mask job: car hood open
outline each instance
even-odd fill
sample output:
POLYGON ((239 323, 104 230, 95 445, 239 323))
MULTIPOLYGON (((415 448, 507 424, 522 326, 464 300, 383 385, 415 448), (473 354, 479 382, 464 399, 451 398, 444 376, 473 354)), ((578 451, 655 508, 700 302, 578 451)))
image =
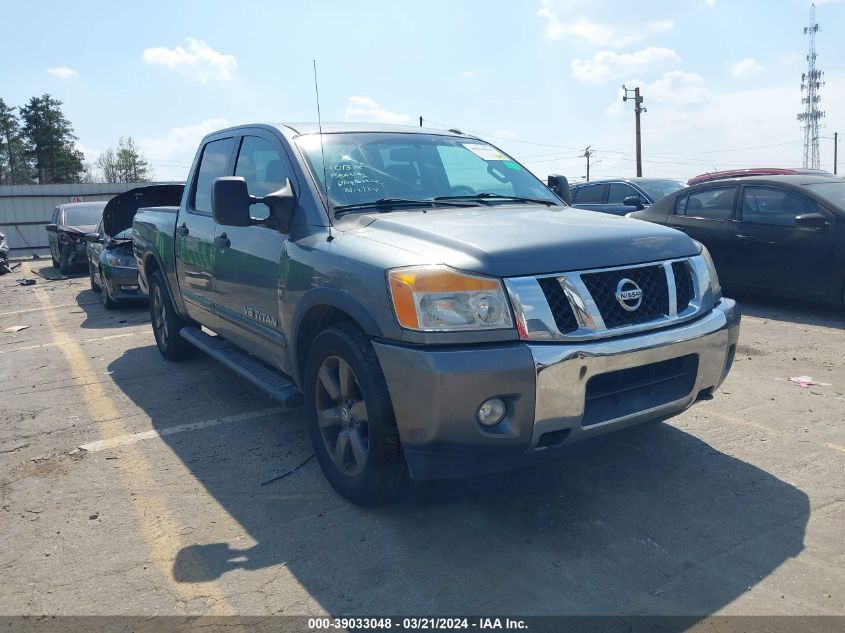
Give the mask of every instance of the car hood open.
POLYGON ((133 219, 138 209, 144 207, 175 206, 180 205, 184 184, 164 184, 140 187, 126 191, 110 199, 103 212, 103 231, 110 237, 115 236, 132 226, 133 219))

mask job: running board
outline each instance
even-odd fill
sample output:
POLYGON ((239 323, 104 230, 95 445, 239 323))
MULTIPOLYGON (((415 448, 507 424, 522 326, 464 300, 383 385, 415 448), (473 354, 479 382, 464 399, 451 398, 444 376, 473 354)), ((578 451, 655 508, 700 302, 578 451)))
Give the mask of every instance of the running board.
POLYGON ((281 402, 288 408, 294 409, 303 406, 304 402, 303 394, 289 378, 274 370, 255 358, 232 345, 220 337, 207 334, 197 327, 188 326, 180 329, 180 335, 189 342, 233 371, 250 382, 271 397, 281 402))

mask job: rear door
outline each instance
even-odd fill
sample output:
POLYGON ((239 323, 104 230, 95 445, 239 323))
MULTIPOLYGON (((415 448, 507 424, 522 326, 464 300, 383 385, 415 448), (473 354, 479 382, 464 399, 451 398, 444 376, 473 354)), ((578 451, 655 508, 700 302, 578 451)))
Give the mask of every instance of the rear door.
POLYGON ((574 189, 573 193, 572 206, 576 208, 600 211, 604 210, 608 187, 608 184, 588 184, 580 185, 574 189))
MULTIPOLYGON (((271 213, 265 204, 253 204, 251 214, 256 223, 249 227, 216 226, 214 274, 217 302, 217 315, 226 323, 219 323, 220 333, 267 362, 280 365, 285 344, 280 319, 280 294, 284 289, 284 280, 280 275, 288 268, 285 264, 287 236, 277 229, 262 223, 271 213)), ((282 188, 289 177, 293 181, 292 169, 286 153, 279 140, 271 134, 261 129, 244 135, 239 140, 234 175, 245 178, 249 193, 259 198, 282 188)))
POLYGON ((737 254, 743 265, 737 267, 737 283, 753 288, 780 293, 787 292, 806 295, 826 294, 832 285, 828 275, 834 256, 835 217, 813 200, 796 191, 771 185, 742 185, 740 212, 736 235, 742 245, 737 254), (809 213, 822 213, 831 224, 826 230, 795 226, 795 216, 809 213))
POLYGON ((214 272, 215 249, 213 245, 215 226, 211 213, 211 195, 212 183, 216 178, 228 175, 235 143, 234 136, 209 141, 203 148, 193 178, 192 189, 184 209, 180 209, 175 232, 176 268, 179 286, 190 316, 205 325, 214 325, 209 315, 214 312, 215 295, 214 272))
POLYGON ((738 185, 721 185, 699 189, 675 198, 674 214, 671 210, 667 217, 666 224, 684 232, 707 247, 713 257, 720 279, 727 283, 732 283, 736 278, 736 262, 734 257, 736 249, 741 248, 735 236, 735 207, 738 189, 738 185))

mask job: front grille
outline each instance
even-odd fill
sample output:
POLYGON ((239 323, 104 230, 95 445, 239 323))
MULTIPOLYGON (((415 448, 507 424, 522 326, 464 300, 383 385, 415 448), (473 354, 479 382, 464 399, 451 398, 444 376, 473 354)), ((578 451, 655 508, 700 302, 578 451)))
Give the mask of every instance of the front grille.
POLYGON ((562 287, 557 278, 541 278, 537 280, 545 296, 550 308, 557 327, 560 332, 564 334, 575 331, 578 327, 578 325, 570 304, 562 287))
POLYGON ((661 265, 641 267, 581 274, 581 278, 591 295, 608 329, 638 324, 654 320, 669 314, 669 305, 668 288, 665 271, 661 265), (636 310, 626 311, 617 300, 615 295, 618 283, 625 278, 632 280, 642 291, 642 302, 636 310))
POLYGON ((675 282, 677 305, 677 313, 680 313, 686 309, 694 296, 694 291, 691 273, 689 266, 684 262, 673 262, 672 265, 675 282))
POLYGON ((585 427, 630 415, 679 400, 689 395, 695 383, 698 367, 698 356, 694 354, 673 359, 593 376, 587 383, 585 407, 581 425, 585 427))

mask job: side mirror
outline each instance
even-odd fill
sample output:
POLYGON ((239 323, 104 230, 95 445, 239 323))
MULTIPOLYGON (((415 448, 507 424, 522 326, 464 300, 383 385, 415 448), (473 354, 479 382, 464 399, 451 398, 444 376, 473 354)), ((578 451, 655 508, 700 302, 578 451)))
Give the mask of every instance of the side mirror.
POLYGON ((241 177, 221 177, 214 180, 211 194, 212 216, 216 224, 227 226, 243 227, 251 225, 250 206, 253 200, 248 191, 245 179, 241 177))
POLYGON ((100 237, 99 233, 86 233, 84 237, 85 241, 89 243, 96 243, 100 241, 100 237))
POLYGON ((293 218, 296 205, 296 198, 293 190, 291 181, 286 178, 285 185, 280 189, 271 193, 256 201, 261 202, 269 207, 271 214, 265 223, 285 234, 289 233, 293 218))
POLYGON ((47 232, 56 233, 58 228, 56 224, 50 223, 45 226, 47 232))
POLYGON ((548 175, 547 184, 550 189, 569 206, 571 206, 572 202, 570 187, 567 178, 562 175, 548 175))
POLYGON ((795 226, 800 227, 818 230, 825 230, 830 227, 830 222, 826 219, 824 215, 820 213, 814 212, 799 215, 795 217, 795 226))
POLYGON ((622 204, 625 206, 633 206, 640 210, 644 209, 644 206, 640 197, 641 196, 633 195, 632 196, 628 196, 623 199, 622 204))
POLYGON ((250 226, 258 222, 251 217, 250 205, 263 202, 270 210, 270 216, 263 223, 285 233, 289 232, 296 205, 296 200, 290 180, 286 179, 284 187, 263 197, 249 195, 245 179, 241 177, 219 177, 213 183, 211 200, 212 206, 212 216, 216 224, 239 227, 250 226))

